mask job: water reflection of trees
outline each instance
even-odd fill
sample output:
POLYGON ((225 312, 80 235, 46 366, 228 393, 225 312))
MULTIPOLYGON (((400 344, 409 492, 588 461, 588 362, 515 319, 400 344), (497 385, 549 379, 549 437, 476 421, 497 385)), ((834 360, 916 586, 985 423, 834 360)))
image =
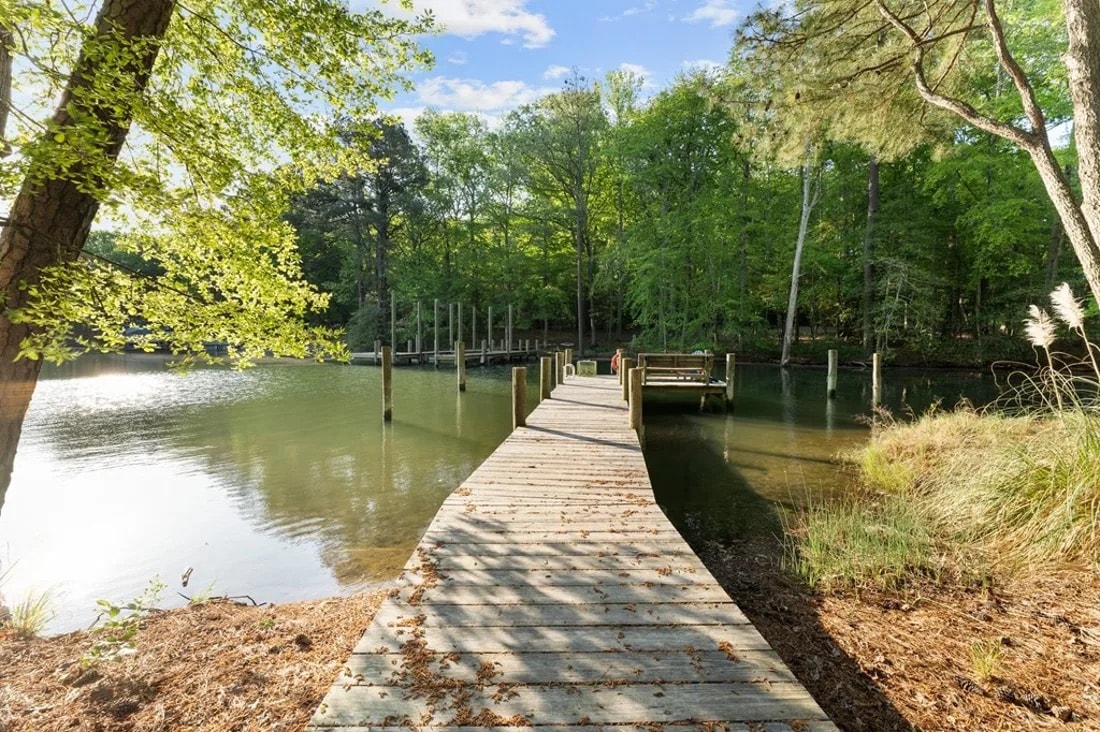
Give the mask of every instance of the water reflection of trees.
MULTIPOLYGON (((410 554, 414 544, 446 496, 487 456, 508 431, 508 403, 504 395, 466 393, 461 440, 457 434, 453 380, 430 372, 401 371, 397 391, 397 422, 382 425, 377 370, 357 367, 276 367, 245 373, 244 378, 261 380, 235 396, 229 394, 236 374, 224 372, 194 380, 181 388, 213 390, 205 398, 153 399, 122 411, 108 409, 53 419, 41 425, 39 439, 67 459, 109 461, 112 455, 141 453, 185 461, 220 481, 236 508, 258 531, 275 534, 288 541, 312 541, 320 544, 322 560, 341 583, 353 584, 393 576, 410 554)), ((168 392, 181 386, 165 381, 168 392)))

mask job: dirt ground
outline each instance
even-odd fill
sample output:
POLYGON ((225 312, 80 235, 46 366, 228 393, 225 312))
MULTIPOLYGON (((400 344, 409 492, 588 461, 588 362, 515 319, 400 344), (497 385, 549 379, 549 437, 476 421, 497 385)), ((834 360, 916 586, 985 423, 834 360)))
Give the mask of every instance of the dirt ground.
POLYGON ((812 592, 781 571, 778 542, 762 540, 730 546, 709 544, 699 551, 708 567, 841 729, 856 731, 1100 730, 1100 576, 1096 572, 1068 569, 992 587, 948 588, 928 584, 892 594, 870 591, 823 595, 812 592))
MULTIPOLYGON (((844 730, 886 732, 897 730, 1100 730, 1100 578, 1093 572, 1064 570, 1002 587, 963 589, 913 587, 903 594, 818 595, 781 572, 776 541, 758 541, 731 546, 708 544, 700 550, 705 562, 836 723, 844 730)), ((26 641, 0 631, 0 732, 261 730, 282 732, 302 729, 375 612, 385 593, 272 606, 242 606, 222 601, 151 614, 136 638, 136 654, 86 668, 79 661, 94 641, 88 631, 26 641)))
POLYGON ((0 632, 0 732, 51 732, 58 730, 107 732, 138 731, 258 730, 282 732, 302 729, 341 669, 386 593, 378 593, 273 606, 245 606, 219 601, 151 614, 136 637, 134 654, 86 668, 79 662, 94 640, 87 631, 25 641, 0 632))

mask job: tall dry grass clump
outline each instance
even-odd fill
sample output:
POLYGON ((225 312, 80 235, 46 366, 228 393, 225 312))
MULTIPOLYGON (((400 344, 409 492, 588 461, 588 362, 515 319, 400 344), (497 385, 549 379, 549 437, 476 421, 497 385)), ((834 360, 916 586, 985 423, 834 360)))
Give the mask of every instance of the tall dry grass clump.
POLYGON ((1086 334, 1084 310, 1065 283, 1051 294, 1053 314, 1033 305, 1025 324, 1027 336, 1039 354, 1039 369, 1019 379, 991 408, 976 410, 965 406, 950 412, 933 411, 909 423, 893 423, 877 428, 867 445, 850 457, 858 466, 867 491, 857 502, 814 507, 803 513, 791 530, 790 563, 809 583, 826 586, 871 584, 895 588, 916 574, 984 575, 990 571, 1009 574, 1069 563, 1100 567, 1100 372, 1095 345, 1086 334), (1084 345, 1084 357, 1073 357, 1053 350, 1060 322, 1084 345))

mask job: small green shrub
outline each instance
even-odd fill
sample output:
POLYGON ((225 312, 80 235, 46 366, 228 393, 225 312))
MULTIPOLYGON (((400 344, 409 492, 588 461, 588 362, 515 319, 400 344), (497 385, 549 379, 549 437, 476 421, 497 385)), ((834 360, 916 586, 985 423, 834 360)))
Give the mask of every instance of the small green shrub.
POLYGON ((10 608, 10 617, 7 624, 21 638, 31 638, 41 634, 55 616, 53 590, 40 591, 30 591, 25 597, 10 608))
POLYGON ((121 657, 135 652, 134 639, 149 611, 156 606, 166 585, 158 579, 153 579, 139 596, 121 605, 116 604, 104 599, 97 600, 97 605, 101 611, 96 622, 103 621, 95 631, 95 639, 91 648, 83 655, 82 662, 86 665, 91 665, 104 660, 116 660, 121 657))

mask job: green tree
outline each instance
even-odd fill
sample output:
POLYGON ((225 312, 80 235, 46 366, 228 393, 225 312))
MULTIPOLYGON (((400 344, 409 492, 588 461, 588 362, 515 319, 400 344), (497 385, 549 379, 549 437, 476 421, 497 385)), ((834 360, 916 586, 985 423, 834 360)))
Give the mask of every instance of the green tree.
POLYGON ((301 281, 293 231, 279 221, 292 194, 369 161, 340 144, 338 126, 318 124, 318 110, 355 120, 376 115, 375 101, 402 82, 400 71, 430 59, 409 39, 428 28, 428 20, 391 18, 378 9, 354 14, 338 1, 200 0, 184 5, 168 0, 102 0, 90 23, 56 3, 2 0, 4 54, 0 58, 0 89, 5 93, 10 69, 19 87, 0 103, 5 142, 14 152, 0 170, 0 196, 11 201, 0 237, 0 467, 0 485, 6 486, 14 449, 43 357, 63 359, 71 353, 73 324, 85 325, 74 344, 83 350, 120 348, 122 327, 138 316, 154 326, 171 328, 176 350, 201 357, 203 340, 228 340, 242 361, 268 349, 290 354, 341 352, 333 334, 304 326, 305 313, 324 306, 326 299, 301 281), (94 219, 104 206, 135 225, 119 245, 164 269, 154 281, 81 255, 94 219), (10 100, 60 98, 55 111, 12 107, 10 100))

